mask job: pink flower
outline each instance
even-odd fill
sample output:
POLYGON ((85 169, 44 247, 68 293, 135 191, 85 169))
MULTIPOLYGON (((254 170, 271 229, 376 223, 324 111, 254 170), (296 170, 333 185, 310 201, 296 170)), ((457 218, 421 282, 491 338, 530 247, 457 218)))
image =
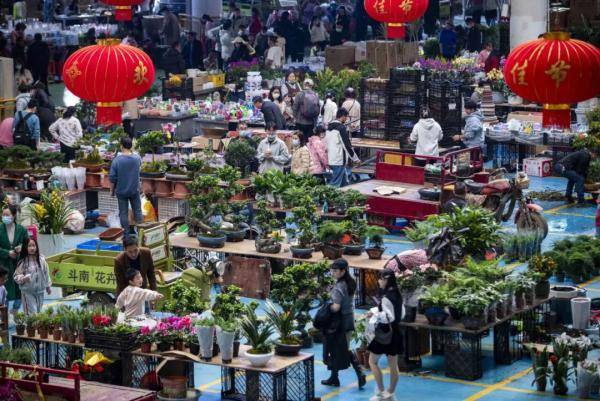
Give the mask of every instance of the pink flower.
POLYGON ((142 335, 150 335, 152 331, 149 326, 146 326, 142 327, 140 332, 141 332, 142 335))

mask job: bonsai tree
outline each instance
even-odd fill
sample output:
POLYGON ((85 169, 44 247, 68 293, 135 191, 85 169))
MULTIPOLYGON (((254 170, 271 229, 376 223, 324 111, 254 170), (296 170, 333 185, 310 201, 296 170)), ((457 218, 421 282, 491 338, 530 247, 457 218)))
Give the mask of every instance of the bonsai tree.
POLYGON ((319 227, 317 235, 317 239, 325 245, 336 247, 340 246, 344 237, 347 233, 349 228, 347 222, 341 222, 327 221, 319 227))
POLYGON ((166 312, 169 312, 179 316, 183 316, 193 313, 199 313, 209 308, 209 304, 206 300, 207 298, 198 287, 188 285, 182 280, 178 280, 171 289, 171 296, 163 305, 161 309, 166 312))
POLYGON ((228 206, 225 211, 226 214, 223 217, 223 229, 226 230, 238 231, 242 229, 248 228, 248 212, 247 208, 248 204, 246 201, 231 201, 226 205, 228 206), (231 226, 227 225, 228 222, 231 226))
POLYGON ((30 148, 26 146, 20 145, 15 145, 15 146, 1 150, 0 153, 4 162, 4 168, 7 169, 22 170, 31 168, 30 160, 35 152, 30 148))
POLYGON ((52 167, 62 164, 63 159, 63 155, 58 152, 40 151, 36 151, 31 154, 29 158, 29 162, 34 171, 33 172, 45 173, 49 171, 52 167))
POLYGON ((384 244, 384 236, 388 234, 388 230, 382 227, 378 226, 368 226, 365 232, 365 236, 368 241, 371 248, 382 249, 384 244))
POLYGON ((237 139, 230 142, 225 153, 225 162, 229 165, 235 168, 242 173, 242 178, 245 178, 249 176, 251 171, 251 166, 256 156, 256 149, 245 140, 237 139))
POLYGON ((161 146, 165 145, 166 143, 164 135, 161 131, 151 131, 136 140, 136 148, 142 157, 149 153, 153 154, 151 163, 144 163, 142 167, 142 172, 149 173, 159 173, 164 172, 165 165, 156 161, 155 156, 161 146))
POLYGON ((286 345, 300 345, 302 342, 299 336, 293 334, 296 329, 295 319, 297 314, 294 307, 288 310, 283 309, 282 311, 278 311, 271 301, 267 301, 265 312, 267 320, 277 331, 279 335, 279 343, 286 345))
POLYGON ((352 190, 343 191, 341 194, 341 199, 343 203, 347 206, 356 206, 356 207, 365 205, 368 198, 364 195, 358 191, 351 189, 352 190))
POLYGON ((89 131, 76 143, 80 149, 79 156, 77 162, 82 164, 89 165, 99 165, 105 163, 99 151, 98 146, 102 141, 103 135, 103 131, 89 131), (83 146, 88 148, 92 148, 90 152, 86 154, 81 148, 83 146))
POLYGON ((279 221, 277 220, 275 212, 270 208, 265 200, 261 200, 256 203, 256 206, 254 216, 255 225, 259 228, 260 232, 260 236, 263 238, 268 238, 273 231, 280 226, 279 221))
POLYGON ((244 304, 240 301, 241 289, 233 284, 224 288, 222 293, 216 295, 212 310, 214 316, 217 316, 221 319, 228 322, 237 322, 243 317, 245 309, 244 304))
POLYGON ((286 219, 286 223, 295 225, 296 229, 289 232, 294 232, 298 241, 298 248, 305 249, 311 248, 315 242, 315 228, 318 222, 317 208, 310 196, 305 195, 299 199, 298 206, 292 209, 292 215, 286 219))

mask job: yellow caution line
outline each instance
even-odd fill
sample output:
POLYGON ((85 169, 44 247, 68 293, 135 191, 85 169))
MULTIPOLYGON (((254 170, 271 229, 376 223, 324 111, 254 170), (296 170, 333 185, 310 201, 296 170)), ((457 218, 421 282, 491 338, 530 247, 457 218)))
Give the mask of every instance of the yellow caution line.
POLYGON ((463 401, 473 401, 478 400, 483 397, 497 390, 501 389, 510 383, 526 375, 532 371, 531 367, 517 373, 501 381, 496 384, 492 385, 469 397, 463 401))
POLYGON ((559 206, 546 210, 543 211, 544 214, 555 214, 559 211, 572 206, 571 204, 564 204, 559 206))
POLYGON ((212 387, 216 385, 220 385, 221 383, 221 379, 217 379, 210 382, 200 386, 199 389, 202 391, 206 391, 211 387, 212 387))
POLYGON ((581 399, 575 395, 558 396, 553 393, 550 385, 548 385, 549 391, 541 392, 534 390, 517 388, 513 387, 504 387, 500 390, 528 394, 533 394, 538 396, 551 397, 555 399, 560 398, 581 399))
POLYGON ((576 217, 580 217, 592 219, 595 219, 595 216, 576 213, 557 213, 553 215, 557 216, 576 217))
POLYGON ((512 271, 513 270, 517 267, 526 263, 527 262, 523 262, 517 261, 518 262, 514 262, 507 265, 505 267, 508 271, 512 271))
POLYGON ((579 285, 579 287, 584 287, 588 286, 592 284, 600 281, 600 276, 598 276, 590 280, 579 285))

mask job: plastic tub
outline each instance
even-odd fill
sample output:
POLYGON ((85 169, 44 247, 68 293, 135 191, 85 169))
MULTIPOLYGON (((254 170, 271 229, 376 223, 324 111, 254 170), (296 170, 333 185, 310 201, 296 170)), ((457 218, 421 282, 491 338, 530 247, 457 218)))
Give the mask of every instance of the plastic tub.
POLYGON ((107 241, 114 241, 118 238, 122 236, 124 231, 122 228, 110 228, 98 235, 100 240, 107 241))
POLYGON ((81 250, 94 251, 98 250, 103 251, 111 251, 120 252, 124 250, 121 244, 104 242, 98 239, 94 239, 92 240, 86 241, 77 245, 76 249, 81 250))

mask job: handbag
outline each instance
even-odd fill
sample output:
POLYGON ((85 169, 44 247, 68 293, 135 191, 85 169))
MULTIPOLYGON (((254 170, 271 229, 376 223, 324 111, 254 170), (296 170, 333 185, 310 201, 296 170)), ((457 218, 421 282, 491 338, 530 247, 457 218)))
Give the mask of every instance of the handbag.
MULTIPOLYGON (((378 323, 375 328, 375 336, 374 340, 378 342, 379 344, 383 345, 387 345, 391 344, 392 340, 393 332, 391 323, 378 323)), ((379 311, 382 312, 381 302, 378 307, 379 311)))

